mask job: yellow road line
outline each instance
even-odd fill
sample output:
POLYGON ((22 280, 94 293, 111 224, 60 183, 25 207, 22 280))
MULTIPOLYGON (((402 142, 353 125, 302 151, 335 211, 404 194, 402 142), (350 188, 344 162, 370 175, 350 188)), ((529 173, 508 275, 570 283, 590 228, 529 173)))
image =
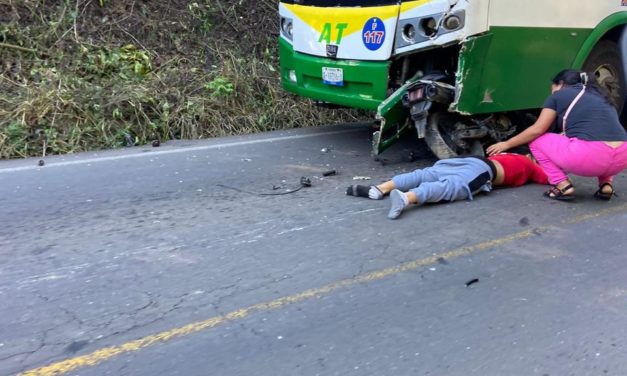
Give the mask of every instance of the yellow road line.
POLYGON ((627 209, 627 204, 617 206, 613 206, 609 208, 595 212, 575 217, 568 220, 564 221, 564 224, 575 224, 583 222, 597 218, 603 216, 610 214, 621 212, 627 209))
MULTIPOLYGON (((307 290, 297 294, 279 298, 271 301, 257 304, 222 315, 214 317, 128 342, 120 345, 103 348, 89 354, 64 360, 42 367, 26 371, 20 375, 37 376, 45 376, 62 375, 80 368, 95 365, 122 354, 136 351, 160 343, 215 327, 234 320, 244 318, 255 312, 275 310, 296 303, 333 292, 340 289, 376 281, 405 272, 436 263, 440 257, 448 260, 483 251, 511 242, 529 238, 539 233, 546 232, 554 228, 553 226, 542 226, 512 234, 507 236, 466 247, 462 247, 440 254, 425 258, 407 262, 388 268, 332 283, 321 287, 307 290)), ((572 224, 579 223, 606 215, 623 211, 627 209, 627 204, 592 213, 574 217, 563 223, 572 224)))

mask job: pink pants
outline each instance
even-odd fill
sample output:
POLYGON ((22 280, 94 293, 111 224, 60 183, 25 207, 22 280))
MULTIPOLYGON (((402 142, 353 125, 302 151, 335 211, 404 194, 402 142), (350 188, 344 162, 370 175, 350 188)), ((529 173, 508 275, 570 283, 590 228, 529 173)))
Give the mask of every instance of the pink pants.
POLYGON ((575 138, 569 138, 560 134, 546 133, 535 140, 529 145, 534 156, 547 175, 550 183, 554 185, 568 179, 567 173, 588 177, 597 177, 600 185, 606 182, 612 182, 613 177, 627 168, 627 142, 616 149, 600 141, 586 141, 575 138))

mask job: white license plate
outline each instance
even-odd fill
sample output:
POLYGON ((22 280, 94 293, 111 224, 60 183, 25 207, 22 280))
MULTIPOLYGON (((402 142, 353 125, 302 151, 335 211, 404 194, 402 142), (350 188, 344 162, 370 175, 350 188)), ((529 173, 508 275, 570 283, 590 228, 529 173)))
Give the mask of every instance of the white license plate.
POLYGON ((322 67, 322 75, 323 83, 328 85, 339 86, 344 86, 343 72, 343 68, 338 68, 322 67))

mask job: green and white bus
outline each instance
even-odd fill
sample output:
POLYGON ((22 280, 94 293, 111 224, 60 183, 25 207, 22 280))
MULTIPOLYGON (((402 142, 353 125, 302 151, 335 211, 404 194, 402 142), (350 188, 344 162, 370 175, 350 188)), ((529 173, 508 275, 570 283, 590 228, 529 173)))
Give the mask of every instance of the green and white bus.
POLYGON ((521 127, 533 122, 533 110, 538 108, 549 94, 550 81, 556 73, 565 68, 582 69, 595 74, 601 85, 608 89, 620 112, 625 100, 627 52, 627 0, 289 0, 281 0, 279 6, 281 20, 279 45, 282 83, 286 90, 322 103, 377 111, 377 124, 373 139, 373 154, 379 154, 405 131, 414 129, 418 138, 424 138, 431 150, 440 158, 482 151, 482 142, 507 138, 521 127))

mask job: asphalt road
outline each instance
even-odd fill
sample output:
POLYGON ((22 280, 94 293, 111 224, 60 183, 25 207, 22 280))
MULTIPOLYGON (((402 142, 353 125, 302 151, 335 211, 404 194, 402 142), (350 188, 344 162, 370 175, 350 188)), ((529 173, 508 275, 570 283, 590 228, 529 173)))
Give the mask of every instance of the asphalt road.
MULTIPOLYGON (((593 200, 594 180, 574 178, 579 195, 575 203, 560 203, 543 198, 541 185, 497 190, 472 201, 416 208, 395 221, 386 219, 389 202, 348 197, 343 192, 356 176, 371 177, 366 183, 377 183, 392 175, 434 162, 421 145, 406 139, 383 156, 386 160, 378 163, 369 157, 370 131, 367 127, 340 126, 193 142, 168 143, 159 148, 146 147, 46 159, 46 166, 37 167, 37 159, 0 162, 0 374, 66 375, 624 375, 627 368, 627 196, 616 197, 609 203, 593 200), (259 196, 219 186, 224 185, 259 193, 281 193, 298 186, 301 175, 311 178, 313 186, 285 195, 259 196), (421 159, 410 163, 406 158, 411 150, 421 159), (328 169, 337 169, 338 176, 321 177, 328 169)), ((618 188, 627 186, 625 172, 615 181, 618 188)))

